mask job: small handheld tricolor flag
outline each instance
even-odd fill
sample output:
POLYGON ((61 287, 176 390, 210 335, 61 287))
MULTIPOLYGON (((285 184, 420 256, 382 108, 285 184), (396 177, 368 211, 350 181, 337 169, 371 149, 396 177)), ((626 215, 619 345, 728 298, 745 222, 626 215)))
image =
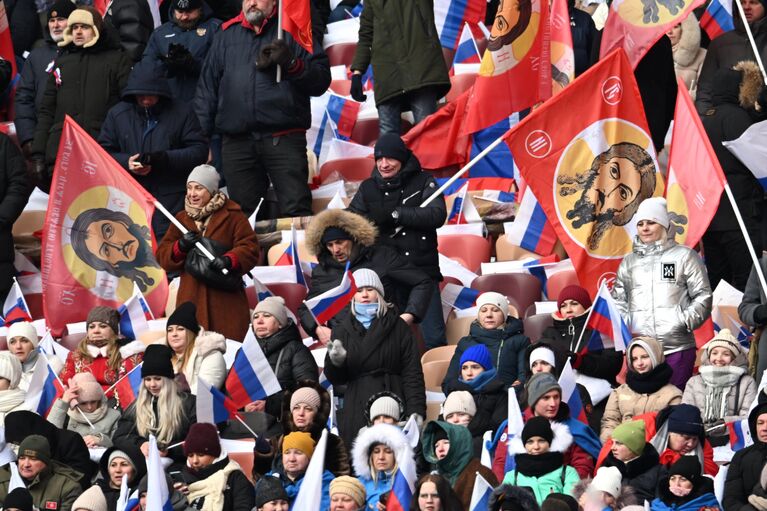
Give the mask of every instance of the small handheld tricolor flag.
POLYGON ((548 221, 542 207, 535 197, 531 189, 527 188, 521 199, 520 205, 515 218, 506 232, 507 241, 529 251, 545 256, 552 253, 557 241, 557 237, 553 227, 548 221))
POLYGON ((117 309, 120 316, 120 333, 127 338, 135 340, 138 335, 150 330, 144 307, 141 302, 143 298, 136 295, 134 289, 134 294, 123 304, 117 309))
POLYGON ((225 422, 238 416, 236 404, 222 392, 205 381, 202 377, 198 377, 196 403, 196 412, 198 422, 214 424, 225 422))
POLYGON ((55 401, 63 395, 63 386, 53 370, 49 365, 47 357, 38 357, 30 383, 27 392, 24 407, 27 409, 35 412, 43 417, 47 416, 55 401))
POLYGON ((507 451, 506 463, 504 469, 506 473, 515 469, 515 461, 514 454, 511 450, 511 439, 515 437, 521 437, 522 431, 524 427, 524 422, 515 391, 511 386, 508 390, 507 402, 508 404, 508 417, 506 427, 506 438, 508 453, 507 451))
POLYGON ((481 217, 475 207, 471 197, 467 195, 468 189, 468 184, 465 184, 459 191, 455 198, 450 212, 446 221, 447 224, 460 224, 480 222, 482 221, 481 217))
POLYGON ((630 330, 624 322, 610 293, 605 283, 601 284, 593 304, 585 327, 578 342, 579 347, 584 333, 587 328, 592 328, 592 335, 585 347, 580 351, 576 348, 574 351, 583 353, 591 351, 598 351, 609 348, 613 348, 617 351, 625 351, 632 338, 630 330))
POLYGON ((258 342, 250 328, 241 348, 237 353, 226 380, 225 386, 237 408, 240 408, 251 402, 263 399, 280 391, 281 387, 258 342))
POLYGON ((307 285, 303 272, 298 250, 298 245, 296 231, 294 225, 291 225, 291 240, 285 251, 275 263, 275 266, 294 266, 296 273, 296 282, 305 286, 307 285))
POLYGON ((15 250, 14 261, 15 276, 23 293, 28 294, 37 294, 42 293, 42 280, 40 270, 25 256, 17 250, 15 250))
POLYGON ((18 321, 26 321, 30 322, 33 320, 23 294, 16 278, 14 277, 12 286, 8 294, 5 299, 2 312, 3 317, 0 321, 0 326, 7 326, 18 321))
POLYGON ((394 475, 391 492, 386 504, 386 511, 406 511, 410 509, 410 505, 415 489, 416 471, 415 462, 411 457, 398 461, 397 469, 394 475))
POLYGON ((746 419, 731 422, 727 422, 726 425, 728 429, 730 441, 730 446, 733 451, 737 451, 754 444, 749 427, 748 420, 746 419))
POLYGON ((120 407, 124 410, 134 401, 137 399, 142 384, 141 369, 143 361, 116 382, 113 386, 120 407))
POLYGON ((569 357, 563 368, 558 381, 562 391, 561 400, 567 403, 570 410, 571 417, 576 418, 588 426, 588 421, 584 407, 577 388, 576 379, 576 375, 572 367, 569 357))
POLYGON ((70 350, 61 344, 55 341, 49 330, 47 330, 45 335, 39 340, 38 349, 41 353, 48 355, 54 355, 61 360, 62 364, 65 363, 68 356, 71 350, 70 350))
POLYGON ((489 509, 489 500, 493 490, 493 487, 481 476, 478 471, 476 475, 469 508, 469 511, 485 511, 489 509))
POLYGON ((323 429, 319 440, 312 455, 305 473, 305 476, 296 496, 291 509, 306 511, 321 511, 323 474, 325 469, 324 464, 326 456, 326 450, 328 431, 323 429))
POLYGON ((334 128, 336 138, 347 141, 351 138, 352 132, 357 120, 361 104, 351 99, 345 98, 332 93, 326 107, 326 112, 331 123, 331 128, 334 128))
POLYGON ((352 299, 357 290, 356 284, 349 268, 349 262, 347 261, 346 267, 341 281, 339 285, 312 298, 308 299, 304 302, 318 324, 324 324, 344 308, 352 299))
POLYGON ((460 64, 480 63, 480 55, 474 38, 468 23, 464 23, 464 24, 453 61, 453 65, 460 64))
POLYGON ((734 30, 734 26, 732 10, 732 3, 728 0, 712 0, 707 7, 700 19, 700 26, 707 34, 711 40, 716 38, 726 32, 734 30))
POLYGON ((166 511, 173 511, 173 507, 170 498, 170 494, 160 456, 155 436, 150 434, 149 445, 149 451, 147 461, 147 485, 146 504, 145 509, 149 510, 166 511))

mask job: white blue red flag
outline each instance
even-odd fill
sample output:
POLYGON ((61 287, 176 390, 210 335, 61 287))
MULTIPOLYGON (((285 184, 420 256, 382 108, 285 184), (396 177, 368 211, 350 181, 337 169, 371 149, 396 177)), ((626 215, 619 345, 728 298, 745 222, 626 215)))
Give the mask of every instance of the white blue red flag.
POLYGON ((588 421, 585 410, 576 385, 576 375, 572 367, 569 357, 563 368, 558 381, 562 391, 561 400, 567 403, 570 410, 570 416, 588 425, 588 421))
POLYGON ((33 319, 18 282, 15 278, 13 284, 8 294, 5 299, 3 307, 3 316, 0 320, 0 326, 7 326, 18 321, 26 321, 31 322, 33 319))
POLYGON ((441 292, 441 299, 444 304, 449 305, 451 309, 467 309, 475 306, 476 299, 481 293, 480 291, 467 287, 451 283, 447 283, 441 292))
POLYGON ((49 365, 47 357, 38 357, 30 383, 28 388, 24 408, 35 412, 43 417, 47 416, 53 404, 63 393, 63 386, 56 375, 53 369, 49 365))
POLYGON ((253 277, 253 284, 256 294, 257 298, 259 302, 269 297, 273 296, 273 294, 269 288, 259 280, 253 277))
POLYGON ((346 141, 350 139, 355 124, 357 119, 361 104, 351 99, 332 94, 329 100, 326 108, 326 112, 330 120, 335 127, 336 138, 346 141))
POLYGON ((707 34, 711 40, 712 40, 726 32, 734 30, 733 16, 732 11, 732 3, 728 0, 712 0, 709 4, 700 19, 700 26, 707 34))
POLYGON ((598 351, 608 348, 613 348, 617 351, 624 351, 630 342, 632 337, 629 329, 621 317, 613 298, 606 286, 606 282, 603 282, 598 291, 589 314, 585 329, 591 328, 593 333, 581 352, 598 351))
POLYGON ((453 60, 453 65, 458 64, 465 64, 480 63, 480 55, 476 43, 469 25, 465 23, 462 29, 458 45, 453 60))
POLYGON ((524 427, 524 421, 515 390, 510 387, 507 394, 508 408, 508 418, 506 422, 506 444, 508 451, 506 459, 505 472, 509 472, 515 468, 515 457, 511 450, 512 444, 511 439, 515 437, 521 437, 522 431, 524 427))
POLYGON ((291 225, 291 240, 285 251, 275 263, 275 266, 287 266, 291 265, 294 266, 296 274, 296 282, 305 286, 307 286, 303 271, 301 262, 298 251, 298 245, 296 231, 294 225, 291 225))
POLYGON ((142 298, 134 293, 125 303, 118 308, 118 312, 120 316, 120 333, 125 337, 133 340, 138 339, 138 335, 142 333, 150 330, 146 315, 146 309, 142 305, 142 298))
POLYGON ((42 280, 40 270, 25 256, 17 250, 15 250, 14 261, 15 276, 22 291, 25 295, 42 293, 42 280))
POLYGON ((459 40, 460 33, 463 26, 467 23, 472 24, 476 24, 484 19, 486 8, 486 0, 435 0, 434 5, 434 17, 437 30, 442 47, 452 50, 456 50, 459 40))
POLYGON ((263 399, 280 391, 281 387, 258 342, 250 328, 236 357, 227 377, 225 386, 234 403, 240 408, 251 402, 263 399))
POLYGON ((548 221, 541 205, 535 197, 531 189, 527 188, 522 197, 520 205, 515 218, 506 232, 507 241, 524 249, 544 256, 549 255, 553 252, 557 241, 556 233, 553 227, 548 221))
POLYGON ((124 410, 134 401, 137 399, 143 380, 141 376, 141 368, 144 362, 142 362, 121 378, 114 386, 115 391, 119 405, 124 410))
POLYGON ((170 493, 160 456, 155 436, 150 434, 149 443, 149 451, 147 461, 147 485, 146 504, 145 509, 149 510, 166 511, 173 511, 173 507, 170 498, 170 493))
POLYGON ((197 422, 216 424, 227 421, 238 416, 236 404, 218 389, 206 382, 202 377, 198 377, 196 403, 197 422))
POLYGON ((326 456, 326 448, 328 431, 323 429, 319 440, 312 455, 307 468, 301 485, 296 496, 291 509, 297 510, 314 511, 321 511, 321 505, 324 499, 322 494, 323 474, 325 469, 324 465, 326 456))
POLYGON ((491 485, 477 471, 475 478, 469 509, 469 511, 485 511, 489 509, 489 501, 494 487, 491 485))
POLYGON ((730 446, 733 451, 737 451, 754 444, 750 431, 748 421, 748 420, 744 419, 726 423, 728 429, 730 441, 730 446))
POLYGON ((481 222, 482 220, 470 196, 468 196, 468 184, 465 184, 460 190, 454 199, 452 207, 445 224, 460 224, 481 222))
POLYGON ((318 324, 324 324, 342 310, 346 305, 350 303, 357 290, 356 284, 349 268, 349 263, 348 261, 341 281, 339 285, 312 298, 306 300, 305 304, 313 315, 318 324))
POLYGON ((63 365, 64 364, 71 350, 70 350, 61 344, 55 341, 49 329, 44 336, 40 340, 38 348, 43 354, 54 355, 60 359, 63 365))
POLYGON ((410 509, 410 504, 415 490, 416 472, 415 461, 411 458, 407 458, 398 462, 397 469, 395 473, 390 494, 386 506, 386 511, 406 511, 410 509))

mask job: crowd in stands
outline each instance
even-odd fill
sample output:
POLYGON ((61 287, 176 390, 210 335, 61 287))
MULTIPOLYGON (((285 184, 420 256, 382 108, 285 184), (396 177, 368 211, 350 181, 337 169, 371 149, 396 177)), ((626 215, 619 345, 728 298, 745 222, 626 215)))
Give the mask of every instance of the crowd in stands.
MULTIPOLYGON (((373 93, 380 128, 368 174, 347 206, 313 213, 306 131, 312 127, 311 98, 323 95, 331 85, 330 63, 322 44, 326 24, 346 18, 362 2, 309 0, 313 40, 300 40, 278 28, 277 0, 170 0, 160 5, 162 22, 156 26, 149 0, 74 3, 69 0, 5 2, 20 77, 15 85, 14 137, 0 133, 0 298, 12 289, 15 257, 12 228, 34 190, 50 191, 66 115, 73 119, 176 218, 172 221, 159 212, 150 220, 157 246, 137 247, 128 238, 139 234, 73 224, 70 229, 86 231, 86 252, 105 274, 131 257, 155 261, 178 286, 161 335, 134 339, 115 308, 101 304, 88 311, 83 335, 65 356, 43 348, 41 333, 31 321, 8 321, 0 364, 0 506, 6 511, 155 511, 158 488, 168 487, 166 511, 299 511, 310 486, 321 496, 308 511, 466 511, 484 483, 489 489, 488 510, 541 511, 767 511, 767 397, 761 375, 767 367, 767 300, 743 238, 744 230, 760 256, 764 244, 764 191, 751 170, 721 146, 763 118, 767 96, 740 17, 734 16, 735 29, 709 42, 701 33, 697 10, 656 42, 635 71, 655 148, 662 151, 676 96, 676 75, 690 92, 743 216, 743 232, 724 198, 697 250, 677 243, 665 198, 644 198, 627 221, 636 232, 631 252, 622 259, 610 291, 616 309, 632 334, 627 344, 593 346, 592 306, 597 297, 575 281, 559 290, 545 329, 531 334, 515 295, 496 288, 477 293, 471 318, 458 341, 448 343, 438 231, 449 215, 444 195, 424 204, 439 186, 400 137, 405 111, 417 125, 439 109, 451 83, 431 0, 364 0, 356 51, 349 64, 349 96, 360 103, 373 93), (287 296, 249 298, 242 277, 264 262, 266 251, 254 228, 255 219, 307 217, 301 245, 314 261, 306 283, 307 301, 334 290, 350 274, 356 287, 348 304, 322 322, 307 303, 289 308, 287 296), (273 373, 282 390, 245 403, 234 418, 214 424, 199 420, 201 395, 233 394, 228 380, 234 352, 244 341, 258 344, 260 369, 273 373), (743 328, 707 330, 714 309, 713 290, 722 281, 745 293, 736 313, 753 331, 750 349, 743 346, 743 328), (40 384, 41 366, 61 387, 46 411, 29 405, 40 384), (154 456, 159 456, 165 477, 149 477, 154 456), (437 380, 422 357, 439 354, 437 380), (402 501, 400 477, 410 477, 409 501, 402 501), (270 208, 258 209, 271 188, 277 199, 270 208), (362 81, 370 65, 375 76, 372 91, 362 81)), ((594 22, 594 3, 568 4, 578 76, 596 62, 601 34, 594 22)), ((763 0, 740 0, 761 57, 767 56, 767 21, 763 0)), ((504 12, 504 2, 488 2, 488 19, 494 24, 493 8, 504 12)), ((11 84, 10 63, 1 61, 0 78, 11 84)), ((140 288, 146 276, 136 272, 130 277, 140 288)))

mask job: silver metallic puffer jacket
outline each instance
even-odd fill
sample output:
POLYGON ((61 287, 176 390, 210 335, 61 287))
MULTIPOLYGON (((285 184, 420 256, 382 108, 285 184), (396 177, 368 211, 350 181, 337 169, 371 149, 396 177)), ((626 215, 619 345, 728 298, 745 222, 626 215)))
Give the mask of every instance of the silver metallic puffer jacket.
POLYGON ((612 294, 623 317, 632 333, 654 337, 661 343, 666 355, 696 346, 693 332, 711 315, 712 293, 704 263, 696 252, 671 240, 661 241, 645 244, 636 239, 633 248, 633 253, 627 255, 620 264, 612 294))

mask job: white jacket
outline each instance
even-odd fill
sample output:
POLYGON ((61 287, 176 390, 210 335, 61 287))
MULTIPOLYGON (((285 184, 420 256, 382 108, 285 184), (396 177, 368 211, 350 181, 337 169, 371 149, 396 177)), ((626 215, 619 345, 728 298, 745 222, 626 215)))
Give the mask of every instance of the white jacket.
POLYGON ((205 331, 196 338, 194 348, 184 366, 182 371, 190 387, 190 391, 193 395, 197 395, 197 381, 200 376, 209 384, 219 389, 223 387, 227 374, 226 364, 223 355, 226 351, 226 340, 223 335, 215 332, 205 331))

